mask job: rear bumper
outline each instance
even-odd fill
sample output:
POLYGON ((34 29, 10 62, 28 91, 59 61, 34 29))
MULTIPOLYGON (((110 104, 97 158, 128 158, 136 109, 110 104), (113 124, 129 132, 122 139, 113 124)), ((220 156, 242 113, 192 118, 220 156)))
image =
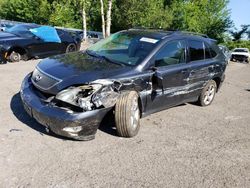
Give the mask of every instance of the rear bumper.
POLYGON ((90 111, 79 113, 73 113, 61 108, 44 103, 38 96, 35 91, 30 79, 30 74, 24 80, 22 84, 20 93, 24 108, 29 115, 35 119, 41 124, 56 134, 78 140, 89 140, 94 139, 98 128, 101 122, 104 117, 112 108, 106 108, 90 111))

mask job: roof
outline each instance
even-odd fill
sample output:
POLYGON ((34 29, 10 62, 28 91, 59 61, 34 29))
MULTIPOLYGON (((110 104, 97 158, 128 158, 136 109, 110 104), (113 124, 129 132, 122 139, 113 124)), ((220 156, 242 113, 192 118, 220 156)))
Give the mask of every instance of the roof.
POLYGON ((165 39, 165 38, 173 35, 177 36, 179 35, 188 36, 192 36, 201 38, 206 39, 212 40, 216 41, 215 40, 208 37, 207 35, 199 33, 184 31, 169 31, 165 30, 149 29, 140 29, 134 28, 136 29, 132 29, 126 30, 137 35, 141 35, 147 37, 158 39, 165 39))

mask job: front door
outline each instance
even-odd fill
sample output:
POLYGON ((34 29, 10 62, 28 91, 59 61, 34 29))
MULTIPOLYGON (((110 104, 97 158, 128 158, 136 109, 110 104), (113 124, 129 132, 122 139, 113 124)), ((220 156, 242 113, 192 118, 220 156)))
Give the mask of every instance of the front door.
POLYGON ((186 44, 185 40, 176 40, 168 42, 164 47, 163 46, 160 50, 155 56, 154 61, 156 78, 152 80, 153 86, 153 90, 151 96, 149 96, 147 108, 147 113, 151 113, 159 111, 166 108, 180 104, 184 101, 184 96, 187 90, 186 89, 189 73, 189 66, 186 62, 186 44))
POLYGON ((41 58, 46 57, 52 55, 59 54, 62 50, 62 46, 64 46, 60 43, 52 42, 46 42, 41 39, 37 38, 34 38, 31 44, 27 46, 28 50, 31 52, 32 56, 41 58))

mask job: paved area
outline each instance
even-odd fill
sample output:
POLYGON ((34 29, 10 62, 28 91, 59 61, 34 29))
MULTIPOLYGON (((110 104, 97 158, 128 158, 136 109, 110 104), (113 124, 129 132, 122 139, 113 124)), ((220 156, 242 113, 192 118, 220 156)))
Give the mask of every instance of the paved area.
POLYGON ((231 63, 227 69, 227 78, 221 90, 217 95, 212 105, 204 108, 191 104, 186 104, 145 117, 141 122, 142 126, 138 136, 131 139, 120 138, 116 136, 115 131, 108 125, 104 125, 99 129, 95 141, 83 142, 68 140, 52 135, 48 135, 40 125, 30 118, 24 111, 20 101, 19 90, 22 80, 26 74, 33 70, 39 59, 15 64, 0 65, 0 172, 0 187, 107 187, 208 187, 250 187, 250 65, 235 63, 231 63))

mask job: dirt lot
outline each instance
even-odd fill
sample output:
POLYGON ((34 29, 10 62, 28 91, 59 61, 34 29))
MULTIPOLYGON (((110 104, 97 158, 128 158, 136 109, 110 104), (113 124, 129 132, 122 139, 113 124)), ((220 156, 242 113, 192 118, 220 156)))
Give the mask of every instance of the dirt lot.
POLYGON ((141 120, 142 126, 138 136, 131 139, 126 139, 117 137, 114 130, 104 125, 99 129, 95 140, 87 142, 72 141, 46 134, 43 128, 25 113, 20 101, 19 90, 21 82, 25 75, 34 69, 38 60, 14 64, 0 65, 0 148, 0 187, 107 187, 242 187, 250 187, 250 66, 245 64, 231 63, 227 69, 227 78, 221 90, 217 95, 214 102, 211 106, 204 108, 191 104, 187 104, 154 114, 141 120))

